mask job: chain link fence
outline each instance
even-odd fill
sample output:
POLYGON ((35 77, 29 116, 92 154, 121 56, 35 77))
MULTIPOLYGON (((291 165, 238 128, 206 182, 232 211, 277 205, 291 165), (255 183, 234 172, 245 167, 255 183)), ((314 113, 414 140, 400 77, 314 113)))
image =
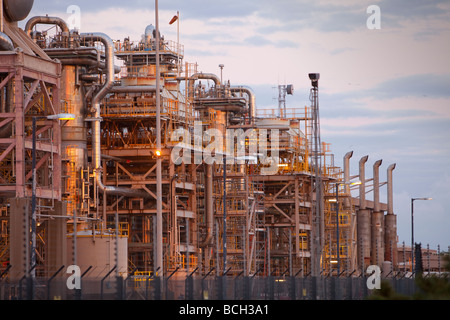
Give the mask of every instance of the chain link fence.
MULTIPOLYGON (((377 290, 369 290, 367 284, 368 278, 364 277, 246 277, 217 277, 213 276, 201 277, 196 276, 164 278, 145 276, 129 276, 125 278, 112 275, 102 278, 83 278, 79 289, 69 289, 67 284, 68 278, 63 276, 52 278, 37 278, 33 281, 29 278, 24 278, 20 281, 12 283, 7 278, 0 281, 0 300, 198 300, 343 300, 363 300, 371 297, 377 290)), ((388 282, 393 290, 404 297, 412 297, 418 290, 415 278, 397 278, 383 279, 384 283, 388 282)))

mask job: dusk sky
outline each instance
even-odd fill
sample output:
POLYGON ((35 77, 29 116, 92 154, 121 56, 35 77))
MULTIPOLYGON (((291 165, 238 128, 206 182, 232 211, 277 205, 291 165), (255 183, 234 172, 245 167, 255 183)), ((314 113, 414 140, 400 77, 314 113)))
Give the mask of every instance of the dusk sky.
MULTIPOLYGON (((322 141, 331 143, 336 165, 341 166, 343 157, 348 151, 355 151, 351 161, 352 175, 358 174, 358 163, 361 156, 369 155, 366 170, 367 179, 372 177, 372 167, 375 160, 384 159, 380 171, 380 181, 386 181, 386 168, 393 163, 397 164, 394 174, 394 209, 398 217, 399 242, 411 243, 411 197, 433 197, 432 201, 415 201, 415 240, 434 249, 440 244, 442 250, 447 251, 450 241, 450 0, 388 0, 384 1, 346 0, 339 1, 325 0, 314 1, 294 0, 273 1, 239 0, 174 0, 159 1, 161 34, 168 40, 177 41, 177 26, 167 24, 176 13, 180 11, 180 40, 185 50, 185 62, 198 63, 200 71, 220 74, 219 64, 224 64, 223 77, 234 85, 248 85, 255 91, 257 108, 277 108, 277 84, 294 84, 295 94, 287 97, 287 108, 303 107, 309 104, 310 72, 320 73, 320 108, 322 141), (380 29, 369 29, 366 22, 373 15, 366 10, 371 4, 380 7, 380 29)), ((47 14, 69 19, 67 8, 71 5, 79 5, 81 12, 81 32, 104 32, 113 39, 122 40, 126 37, 139 41, 147 25, 154 24, 154 1, 131 0, 93 1, 80 0, 36 1, 30 16, 47 14)), ((381 200, 386 202, 386 185, 381 190, 381 200)), ((371 200, 374 194, 370 193, 366 197, 371 200)))

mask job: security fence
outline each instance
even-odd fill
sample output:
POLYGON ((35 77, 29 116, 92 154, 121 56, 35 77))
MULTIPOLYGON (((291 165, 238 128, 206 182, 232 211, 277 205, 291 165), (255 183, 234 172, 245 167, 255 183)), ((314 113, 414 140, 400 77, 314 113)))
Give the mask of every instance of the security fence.
MULTIPOLYGON (((179 278, 171 277, 129 276, 125 278, 112 275, 106 277, 81 279, 78 289, 68 285, 68 277, 42 278, 24 278, 20 281, 12 283, 7 278, 0 281, 0 300, 359 300, 370 298, 378 289, 369 289, 368 282, 369 278, 363 277, 248 277, 241 276, 235 277, 215 277, 211 276, 203 277, 190 276, 179 278)), ((398 294, 404 297, 412 297, 418 290, 415 278, 399 277, 382 280, 384 284, 389 283, 391 288, 398 294)))

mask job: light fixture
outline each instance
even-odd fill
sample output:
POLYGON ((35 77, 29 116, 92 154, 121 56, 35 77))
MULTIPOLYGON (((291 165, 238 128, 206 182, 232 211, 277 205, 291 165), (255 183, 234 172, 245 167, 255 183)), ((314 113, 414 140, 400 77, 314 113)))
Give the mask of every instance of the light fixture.
POLYGON ((66 113, 60 113, 62 114, 51 115, 47 116, 47 119, 50 120, 73 120, 75 119, 75 115, 74 114, 66 113))
POLYGON ((155 153, 155 154, 157 157, 161 157, 162 153, 160 150, 156 150, 155 153))

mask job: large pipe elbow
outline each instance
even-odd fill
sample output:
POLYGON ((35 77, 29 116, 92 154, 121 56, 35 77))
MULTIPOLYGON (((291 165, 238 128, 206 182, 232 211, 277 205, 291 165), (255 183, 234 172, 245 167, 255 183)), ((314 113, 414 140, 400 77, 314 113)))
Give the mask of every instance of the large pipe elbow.
POLYGON ((344 157, 344 182, 348 183, 350 179, 350 159, 353 155, 353 151, 349 151, 351 152, 347 152, 344 157))
POLYGON ((216 75, 211 73, 195 73, 197 74, 193 74, 190 78, 195 80, 199 79, 203 79, 210 80, 214 81, 215 85, 217 86, 221 84, 220 78, 216 75))
POLYGON ((359 177, 361 182, 359 190, 360 192, 360 206, 359 204, 360 209, 366 209, 365 188, 365 163, 366 163, 368 159, 368 155, 366 155, 361 158, 359 162, 359 177))
POLYGON ((40 16, 35 16, 28 20, 25 26, 25 32, 29 35, 30 35, 32 30, 35 25, 39 24, 43 24, 56 25, 60 27, 62 29, 63 33, 67 33, 67 35, 68 35, 70 31, 68 26, 66 22, 62 19, 58 17, 40 16))
POLYGON ((249 111, 248 109, 249 117, 251 118, 255 118, 256 116, 256 96, 254 92, 250 87, 244 86, 232 86, 234 87, 230 87, 230 91, 233 92, 243 92, 247 94, 248 95, 249 111))
POLYGON ((381 166, 382 162, 382 160, 378 160, 374 163, 373 168, 373 175, 374 195, 374 212, 379 212, 380 210, 379 190, 380 185, 379 184, 379 167, 381 166))

